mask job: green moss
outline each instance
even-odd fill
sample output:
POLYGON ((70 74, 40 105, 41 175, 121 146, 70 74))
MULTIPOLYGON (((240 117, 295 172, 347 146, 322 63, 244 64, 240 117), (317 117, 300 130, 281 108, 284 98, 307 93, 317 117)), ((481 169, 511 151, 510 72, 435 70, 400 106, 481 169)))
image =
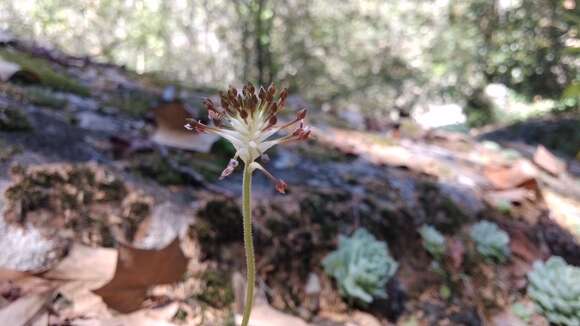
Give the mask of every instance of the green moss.
POLYGON ((309 158, 315 161, 322 162, 345 162, 354 161, 355 156, 344 155, 340 152, 330 148, 314 143, 308 143, 298 147, 298 151, 301 157, 309 158))
POLYGON ((52 108, 57 109, 61 109, 67 106, 68 102, 66 99, 62 98, 56 96, 48 90, 42 88, 36 87, 30 87, 25 89, 25 97, 30 103, 34 105, 52 108))
POLYGON ((13 107, 8 107, 0 110, 0 131, 27 131, 31 129, 31 125, 25 113, 21 109, 13 107))
POLYGON ((224 272, 216 270, 208 270, 201 275, 201 279, 206 283, 202 292, 196 296, 197 299, 210 305, 216 308, 224 308, 230 305, 234 300, 234 294, 229 279, 228 275, 224 272))
POLYGON ((110 106, 118 109, 128 114, 133 117, 142 117, 152 108, 159 99, 158 97, 150 93, 137 90, 125 90, 125 91, 109 94, 108 98, 105 102, 105 106, 110 106))
POLYGON ((6 60, 20 65, 22 69, 31 72, 39 78, 41 84, 52 89, 65 92, 72 93, 83 96, 89 96, 90 92, 88 88, 66 75, 55 71, 51 65, 47 60, 40 58, 31 56, 30 54, 9 49, 0 49, 0 56, 6 60))
POLYGON ((185 321, 188 315, 187 311, 186 311, 180 307, 172 318, 172 321, 176 321, 183 322, 185 321))
POLYGON ((13 146, 5 142, 0 140, 0 162, 5 162, 12 158, 13 156, 18 154, 22 152, 23 151, 22 147, 18 146, 13 146))
POLYGON ((144 153, 135 156, 133 160, 133 168, 138 173, 145 177, 153 179, 163 185, 179 185, 186 184, 187 180, 178 172, 173 169, 167 160, 154 151, 150 153, 144 153))

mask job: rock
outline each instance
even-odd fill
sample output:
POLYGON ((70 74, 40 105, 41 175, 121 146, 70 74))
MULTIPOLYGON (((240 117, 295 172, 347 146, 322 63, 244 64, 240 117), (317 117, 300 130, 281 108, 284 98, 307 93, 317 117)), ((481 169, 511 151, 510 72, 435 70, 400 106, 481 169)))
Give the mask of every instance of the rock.
POLYGON ((317 295, 320 293, 321 289, 320 281, 318 277, 315 273, 310 273, 305 288, 305 293, 308 295, 317 295))
POLYGON ((142 223, 135 238, 136 245, 142 248, 158 248, 167 244, 173 239, 178 236, 183 236, 187 229, 189 224, 193 222, 193 217, 187 215, 183 208, 169 202, 166 202, 154 207, 150 218, 146 223, 142 223))
POLYGON ((91 112, 82 112, 77 115, 78 123, 81 128, 89 130, 100 131, 110 133, 118 132, 121 127, 117 120, 112 118, 101 115, 91 112))
MULTIPOLYGON (((42 270, 56 261, 64 253, 67 243, 51 240, 42 235, 40 231, 31 226, 21 227, 7 224, 4 219, 4 200, 2 195, 0 198, 0 210, 1 214, 0 223, 0 267, 23 271, 33 271, 42 270)), ((3 194, 6 186, 6 182, 2 182, 0 187, 3 194)))

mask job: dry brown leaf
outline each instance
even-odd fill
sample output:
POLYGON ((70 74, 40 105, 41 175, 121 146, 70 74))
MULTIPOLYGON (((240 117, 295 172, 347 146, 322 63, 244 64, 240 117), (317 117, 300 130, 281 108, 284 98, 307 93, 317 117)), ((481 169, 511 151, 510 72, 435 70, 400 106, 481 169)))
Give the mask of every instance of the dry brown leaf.
POLYGON ((45 291, 45 292, 23 297, 17 300, 0 310, 0 319, 3 325, 18 326, 23 326, 35 321, 39 317, 41 317, 46 304, 52 296, 53 291, 45 291))
POLYGON ((566 163, 554 155, 542 145, 539 145, 536 150, 533 159, 536 164, 545 170, 555 175, 559 175, 566 172, 566 163))
POLYGON ((174 283, 180 281, 182 276, 186 270, 188 261, 180 247, 179 238, 176 238, 173 242, 163 249, 157 250, 150 250, 133 248, 127 245, 120 245, 116 269, 112 280, 102 287, 94 291, 98 295, 102 297, 109 307, 118 311, 126 313, 138 310, 145 298, 148 288, 153 285, 174 283))
POLYGON ((160 105, 153 110, 157 127, 151 139, 158 144, 190 150, 201 152, 209 152, 212 145, 220 138, 216 135, 210 134, 199 134, 186 130, 184 126, 192 116, 187 110, 183 103, 175 101, 170 103, 160 105))
POLYGON ((512 165, 507 167, 505 166, 490 166, 485 168, 484 173, 493 186, 497 189, 506 189, 515 188, 534 180, 538 173, 537 169, 527 160, 519 160, 512 165))

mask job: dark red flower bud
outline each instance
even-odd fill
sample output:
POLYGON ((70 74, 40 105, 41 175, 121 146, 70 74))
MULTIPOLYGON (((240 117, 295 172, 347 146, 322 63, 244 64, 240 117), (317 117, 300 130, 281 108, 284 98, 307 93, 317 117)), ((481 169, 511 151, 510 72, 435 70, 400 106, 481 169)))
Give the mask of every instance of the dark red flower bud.
POLYGON ((286 192, 287 186, 287 185, 283 180, 279 179, 278 180, 276 183, 275 187, 278 192, 284 194, 286 192))

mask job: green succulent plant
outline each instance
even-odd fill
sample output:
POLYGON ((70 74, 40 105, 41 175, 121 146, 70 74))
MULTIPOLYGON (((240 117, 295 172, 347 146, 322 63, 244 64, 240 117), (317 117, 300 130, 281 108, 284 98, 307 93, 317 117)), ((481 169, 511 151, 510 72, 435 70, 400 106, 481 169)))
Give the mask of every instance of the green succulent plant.
POLYGON ((528 273, 529 286, 527 290, 529 295, 534 301, 542 313, 550 322, 558 325, 575 326, 580 326, 580 267, 569 265, 560 257, 554 256, 545 262, 538 261, 534 263, 532 271, 528 273))
POLYGON ((340 236, 338 249, 327 256, 322 262, 325 272, 336 279, 340 291, 343 296, 360 300, 365 303, 371 303, 374 298, 386 298, 385 285, 395 273, 398 267, 398 263, 390 256, 387 244, 383 241, 379 241, 365 229, 358 229, 350 238, 342 236, 340 236))
POLYGON ((446 249, 446 245, 445 238, 438 230, 433 227, 429 225, 424 225, 418 230, 422 238, 422 243, 425 249, 436 259, 441 258, 444 254, 446 249))
POLYGON ((472 226, 470 234, 472 240, 475 242, 477 251, 486 259, 496 262, 503 262, 510 256, 510 252, 509 241, 510 243, 509 235, 498 227, 497 224, 487 221, 481 221, 472 226))

